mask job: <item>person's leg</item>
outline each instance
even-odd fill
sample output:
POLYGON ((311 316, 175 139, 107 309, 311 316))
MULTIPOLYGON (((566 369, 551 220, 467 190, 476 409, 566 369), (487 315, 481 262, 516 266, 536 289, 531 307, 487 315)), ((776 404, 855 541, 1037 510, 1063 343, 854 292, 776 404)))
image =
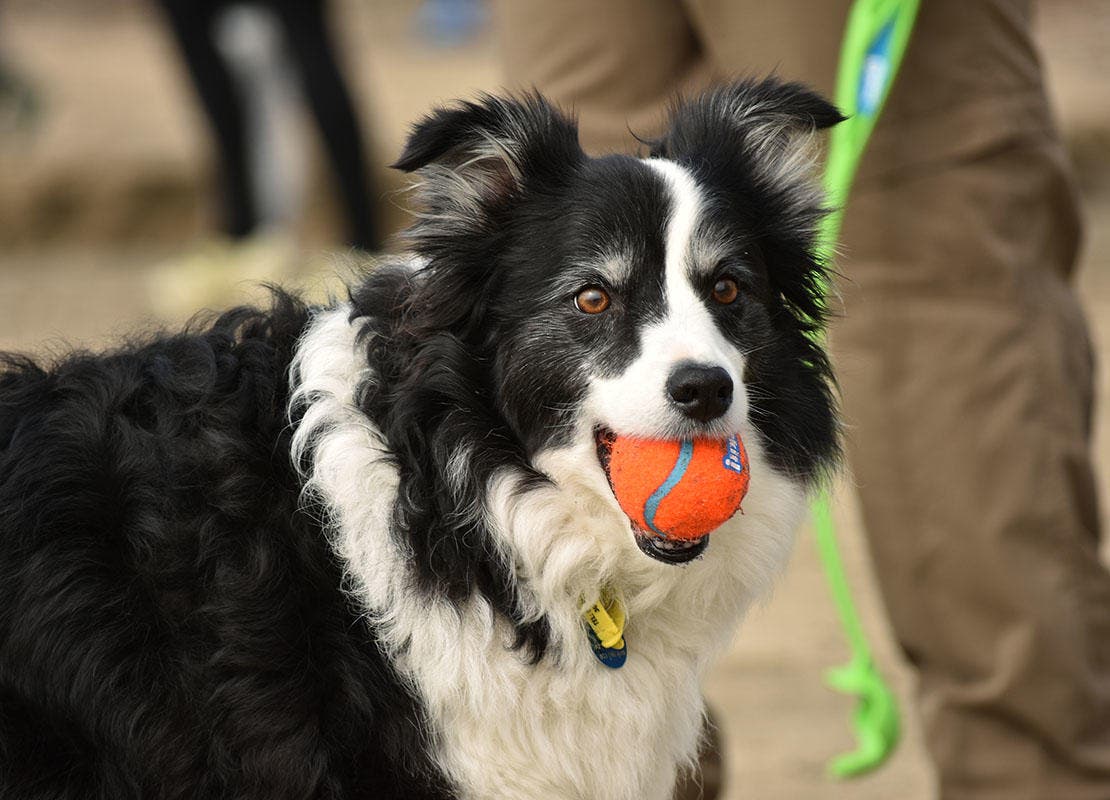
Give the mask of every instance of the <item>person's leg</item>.
POLYGON ((845 316, 836 331, 851 455, 879 580, 898 639, 917 671, 924 729, 944 800, 1081 800, 1110 797, 1110 576, 1098 560, 1098 519, 1090 459, 1091 361, 1083 317, 1069 282, 1081 232, 1064 152, 1052 124, 1029 31, 1028 1, 931 0, 922 4, 918 28, 847 212, 842 263, 845 316))
MULTIPOLYGON (((921 713, 943 800, 1080 800, 1110 797, 1110 576, 1098 560, 1098 519, 1090 456, 1091 362, 1084 321, 1069 281, 1081 232, 1068 167, 1048 109, 1032 39, 1029 0, 932 0, 922 3, 917 28, 848 206, 840 262, 845 315, 834 331, 851 454, 876 570, 898 639, 918 673, 921 713)), ((843 25, 808 4, 780 3, 749 10, 723 0, 690 0, 706 47, 721 72, 744 73, 758 64, 829 89, 843 25), (737 39, 744 24, 761 35, 737 39)), ((848 1, 838 0, 839 9, 821 8, 845 18, 848 1)))
POLYGON ((667 101, 687 87, 704 85, 710 75, 698 42, 690 28, 685 9, 678 0, 645 3, 640 0, 559 0, 498 0, 497 13, 505 79, 516 90, 537 89, 579 117, 580 138, 587 153, 636 152, 638 144, 634 135, 643 136, 657 132, 667 101))
POLYGON ((364 250, 373 251, 381 247, 375 212, 371 199, 370 176, 365 158, 363 134, 347 86, 335 57, 331 37, 328 30, 324 0, 269 0, 269 4, 283 21, 288 44, 303 79, 303 89, 322 136, 336 181, 343 199, 350 243, 364 250))
POLYGON ((832 99, 841 39, 851 0, 823 0, 816 2, 801 0, 779 0, 775 2, 758 2, 754 0, 682 0, 688 9, 692 25, 716 74, 728 80, 749 77, 763 77, 773 73, 785 80, 802 81, 832 99))
POLYGON ((235 238, 245 237, 255 229, 258 220, 251 188, 247 150, 248 145, 242 103, 234 82, 214 43, 215 16, 221 4, 209 0, 160 0, 216 140, 218 161, 217 178, 220 187, 221 227, 226 234, 235 238))

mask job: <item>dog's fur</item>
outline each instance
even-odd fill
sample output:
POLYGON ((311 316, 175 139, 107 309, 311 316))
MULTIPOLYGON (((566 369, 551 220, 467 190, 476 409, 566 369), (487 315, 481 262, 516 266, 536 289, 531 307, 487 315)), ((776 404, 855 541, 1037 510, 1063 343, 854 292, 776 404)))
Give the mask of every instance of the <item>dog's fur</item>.
POLYGON ((410 233, 411 255, 370 272, 345 303, 312 310, 280 292, 269 310, 234 309, 207 326, 100 355, 74 354, 47 368, 12 356, 0 378, 0 796, 7 798, 664 798, 696 750, 703 719, 698 677, 784 561, 808 491, 836 457, 836 429, 827 359, 811 334, 822 321, 822 267, 812 250, 823 203, 811 180, 802 139, 840 119, 831 106, 800 87, 767 79, 714 90, 676 108, 649 158, 583 156, 573 123, 537 96, 483 100, 436 111, 415 128, 397 167, 419 173, 420 218, 410 233), (611 493, 597 453, 597 430, 658 438, 741 435, 750 457, 751 487, 742 512, 717 530, 703 556, 681 567, 655 559, 641 546, 611 493), (663 387, 677 364, 720 366, 737 388, 727 411, 705 422, 677 413, 663 387), (628 664, 614 671, 597 662, 586 639, 581 613, 605 591, 619 597, 627 610, 628 664), (604 286, 612 306, 596 316, 575 308, 583 286, 604 286), (741 287, 731 305, 708 299, 722 275, 741 287))

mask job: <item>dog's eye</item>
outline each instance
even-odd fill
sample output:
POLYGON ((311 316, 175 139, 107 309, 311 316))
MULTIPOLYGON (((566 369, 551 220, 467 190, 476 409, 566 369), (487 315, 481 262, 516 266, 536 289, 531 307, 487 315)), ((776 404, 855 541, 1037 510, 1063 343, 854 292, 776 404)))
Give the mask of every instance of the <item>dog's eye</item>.
POLYGON ((712 292, 713 299, 718 303, 724 305, 728 305, 732 303, 737 299, 739 292, 739 288, 735 280, 726 277, 718 280, 714 285, 712 292))
POLYGON ((607 292, 601 288, 596 286, 589 286, 579 291, 575 298, 575 306, 582 312, 588 314, 598 314, 605 311, 610 306, 610 298, 607 292))

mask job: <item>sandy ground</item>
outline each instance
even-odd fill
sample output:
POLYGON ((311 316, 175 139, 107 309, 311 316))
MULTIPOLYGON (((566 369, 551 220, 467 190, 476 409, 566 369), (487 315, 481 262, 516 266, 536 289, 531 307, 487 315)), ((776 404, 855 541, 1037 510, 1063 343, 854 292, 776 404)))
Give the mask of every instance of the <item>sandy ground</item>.
MULTIPOLYGON (((167 298, 183 252, 200 259, 197 273, 208 274, 194 242, 207 221, 202 179, 207 153, 201 122, 167 40, 143 6, 119 1, 111 11, 76 18, 56 9, 67 5, 14 2, 0 29, 0 44, 38 84, 45 98, 43 115, 30 130, 0 131, 0 327, 0 348, 50 352, 75 344, 101 346, 142 326, 178 320, 194 302, 229 302, 249 293, 248 282, 272 273, 256 259, 236 274, 167 298)), ((827 758, 851 747, 850 700, 822 687, 822 670, 846 659, 847 652, 808 530, 801 531, 796 554, 774 597, 746 623, 729 655, 711 672, 706 693, 724 720, 730 777, 729 798, 795 799, 922 800, 934 794, 911 701, 912 681, 890 639, 871 578, 852 492, 846 482, 835 499, 846 561, 883 668, 896 686, 906 711, 904 744, 888 765, 874 775, 846 783, 832 782, 823 772, 827 758)), ((436 49, 413 41, 407 3, 369 4, 343 0, 341 34, 380 164, 397 152, 406 124, 435 102, 499 86, 492 40, 483 38, 457 49, 436 49)), ((1110 354, 1110 197, 1101 147, 1107 133, 1110 20, 1106 4, 1058 2, 1042 21, 1042 39, 1066 134, 1077 143, 1091 224, 1080 284, 1100 351, 1110 354)), ((318 255, 330 233, 325 213, 320 224, 307 226, 309 256, 295 257, 278 276, 321 293, 338 259, 318 255)), ((1101 465, 1110 457, 1110 432, 1103 422, 1098 427, 1096 453, 1101 465)), ((1099 419, 1110 419, 1106 372, 1100 374, 1099 419)))

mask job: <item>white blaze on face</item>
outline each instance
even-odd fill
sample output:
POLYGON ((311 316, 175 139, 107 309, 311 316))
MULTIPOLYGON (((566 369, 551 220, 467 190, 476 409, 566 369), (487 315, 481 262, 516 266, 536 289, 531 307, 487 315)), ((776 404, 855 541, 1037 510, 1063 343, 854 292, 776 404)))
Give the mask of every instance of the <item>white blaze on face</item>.
POLYGON ((706 304, 690 280, 692 274, 713 269, 715 265, 694 263, 694 239, 704 204, 702 195, 692 175, 680 165, 662 159, 648 159, 643 162, 658 174, 665 186, 670 202, 670 216, 667 224, 665 246, 664 318, 640 329, 641 353, 620 376, 609 378, 594 378, 590 395, 590 407, 597 420, 621 434, 654 438, 670 438, 690 422, 669 402, 666 386, 669 376, 679 363, 688 362, 709 367, 721 367, 729 373, 734 387, 733 403, 724 417, 714 425, 722 431, 736 432, 746 419, 748 402, 741 380, 744 370, 744 356, 720 332, 706 304))

